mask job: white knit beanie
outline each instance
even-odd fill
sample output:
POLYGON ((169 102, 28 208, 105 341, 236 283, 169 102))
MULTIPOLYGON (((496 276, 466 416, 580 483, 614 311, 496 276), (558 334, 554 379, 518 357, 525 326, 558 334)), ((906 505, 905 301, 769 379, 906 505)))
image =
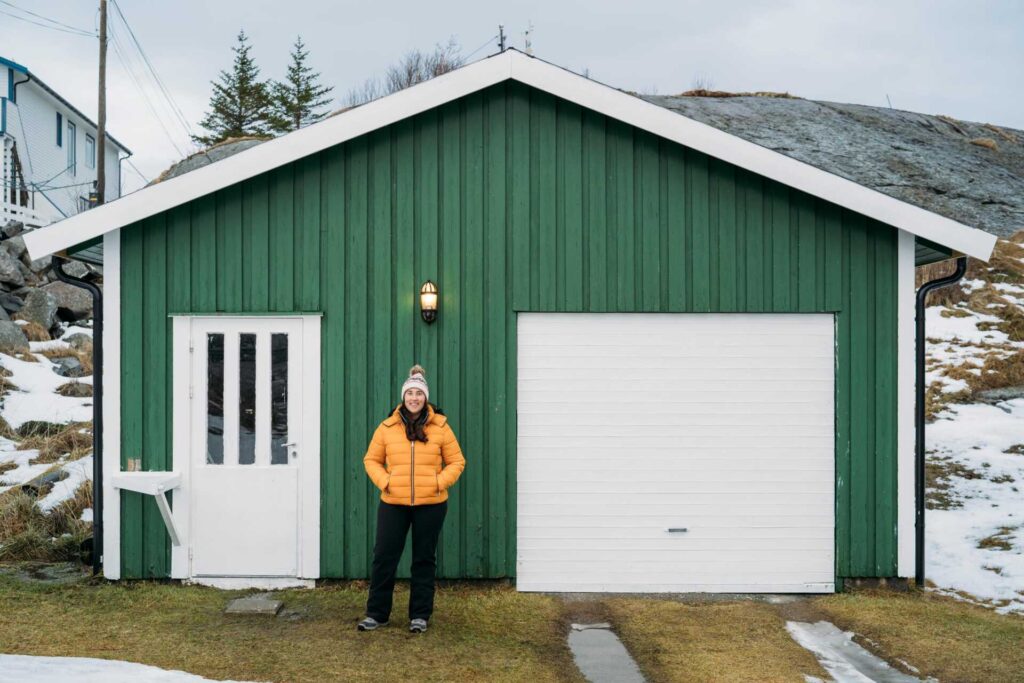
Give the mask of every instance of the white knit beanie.
POLYGON ((425 378, 425 372, 423 368, 417 364, 410 369, 408 377, 402 386, 401 395, 401 399, 404 403, 405 392, 411 388, 418 388, 423 391, 427 400, 429 401, 429 388, 425 378))

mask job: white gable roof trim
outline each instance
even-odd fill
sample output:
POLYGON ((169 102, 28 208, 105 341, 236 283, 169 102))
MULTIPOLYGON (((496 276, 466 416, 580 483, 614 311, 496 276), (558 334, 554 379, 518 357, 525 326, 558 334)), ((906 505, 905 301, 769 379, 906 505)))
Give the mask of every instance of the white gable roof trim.
POLYGON ((59 251, 156 214, 490 86, 511 79, 533 87, 784 184, 967 255, 987 260, 995 246, 996 236, 907 203, 579 75, 514 50, 507 50, 436 78, 363 105, 212 164, 149 187, 25 235, 26 245, 33 260, 59 251))

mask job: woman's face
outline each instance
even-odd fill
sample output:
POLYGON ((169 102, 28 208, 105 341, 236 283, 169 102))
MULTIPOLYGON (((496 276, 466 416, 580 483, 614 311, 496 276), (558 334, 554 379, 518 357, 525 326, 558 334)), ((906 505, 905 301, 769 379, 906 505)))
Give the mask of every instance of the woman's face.
POLYGON ((426 402, 426 397, 423 391, 417 388, 410 388, 405 392, 404 399, 405 406, 410 413, 417 414, 423 409, 426 402))

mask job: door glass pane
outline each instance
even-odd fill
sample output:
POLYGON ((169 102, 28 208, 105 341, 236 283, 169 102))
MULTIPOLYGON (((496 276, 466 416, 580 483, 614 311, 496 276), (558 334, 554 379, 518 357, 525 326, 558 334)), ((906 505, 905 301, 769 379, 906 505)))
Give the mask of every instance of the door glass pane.
POLYGON ((256 381, 255 377, 256 355, 256 334, 244 333, 240 335, 240 345, 239 352, 240 356, 239 425, 239 465, 255 464, 255 456, 256 412, 255 408, 256 398, 256 381))
POLYGON ((271 434, 271 464, 288 464, 288 449, 284 446, 288 441, 288 334, 271 334, 271 361, 272 365, 271 390, 271 411, 272 415, 271 434))
POLYGON ((209 333, 207 337, 208 354, 207 379, 207 449, 206 460, 207 464, 223 464, 224 455, 223 432, 224 423, 223 416, 224 357, 224 335, 220 333, 209 333))

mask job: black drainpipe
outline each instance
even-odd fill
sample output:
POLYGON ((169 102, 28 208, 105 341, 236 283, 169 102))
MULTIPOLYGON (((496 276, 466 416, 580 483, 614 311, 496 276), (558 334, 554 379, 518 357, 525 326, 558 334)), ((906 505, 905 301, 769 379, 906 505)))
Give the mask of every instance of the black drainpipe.
POLYGON ((91 294, 93 305, 93 478, 93 540, 91 556, 93 576, 100 572, 103 546, 103 498, 102 443, 103 425, 102 416, 103 394, 102 372, 103 366, 103 316, 102 291, 94 284, 67 274, 63 269, 66 259, 54 255, 51 268, 59 280, 73 286, 85 289, 91 294))
POLYGON ((968 257, 962 256, 957 258, 955 271, 950 275, 924 283, 917 291, 915 321, 916 319, 916 360, 915 449, 916 561, 915 580, 918 587, 924 587, 925 575, 924 551, 925 547, 925 359, 925 309, 927 296, 933 290, 953 284, 960 280, 966 271, 968 257))

